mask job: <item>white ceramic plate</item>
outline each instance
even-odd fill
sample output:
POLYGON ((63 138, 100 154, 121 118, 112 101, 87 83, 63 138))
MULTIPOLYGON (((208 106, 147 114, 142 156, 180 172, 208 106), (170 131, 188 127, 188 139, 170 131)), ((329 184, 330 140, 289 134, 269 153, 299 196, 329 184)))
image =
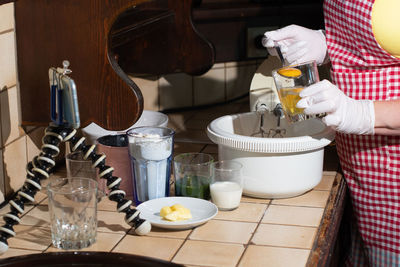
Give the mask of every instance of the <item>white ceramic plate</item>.
POLYGON ((201 199, 188 197, 166 197, 145 201, 136 208, 141 212, 140 217, 149 221, 151 224, 153 226, 161 228, 179 230, 190 229, 203 224, 214 217, 218 212, 218 208, 212 202, 201 199), (163 220, 159 213, 162 207, 167 206, 171 206, 175 204, 180 204, 190 209, 192 215, 192 219, 174 222, 163 220))

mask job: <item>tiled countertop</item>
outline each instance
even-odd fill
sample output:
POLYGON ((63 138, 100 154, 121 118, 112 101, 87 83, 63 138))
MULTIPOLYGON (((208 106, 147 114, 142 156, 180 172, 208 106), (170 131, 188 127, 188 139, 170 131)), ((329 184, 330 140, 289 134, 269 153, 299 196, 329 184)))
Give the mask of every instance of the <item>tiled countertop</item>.
MULTIPOLYGON (((136 236, 124 220, 124 214, 116 212, 116 204, 105 198, 98 204, 98 234, 96 243, 83 251, 119 252, 147 256, 190 266, 240 266, 244 267, 269 266, 306 266, 315 260, 313 253, 321 241, 319 237, 325 221, 323 216, 329 216, 328 209, 332 209, 332 190, 341 178, 336 171, 338 165, 334 154, 329 154, 325 159, 324 171, 321 183, 312 190, 303 195, 288 199, 260 199, 243 196, 240 207, 233 211, 219 211, 216 217, 205 224, 191 230, 173 231, 154 228, 147 236, 136 236)), ((9 239, 9 250, 1 258, 19 255, 60 251, 51 245, 47 199, 43 190, 36 195, 34 205, 26 206, 20 225, 15 225, 16 237, 9 239)), ((217 158, 217 146, 210 143, 204 133, 205 125, 213 118, 226 113, 240 112, 244 107, 244 103, 238 102, 236 110, 218 108, 207 112, 190 111, 177 114, 169 114, 171 127, 177 130, 175 149, 175 154, 186 152, 203 152, 212 154, 217 158), (201 112, 203 117, 198 117, 201 112)), ((7 205, 0 211, 3 215, 10 209, 7 205)))

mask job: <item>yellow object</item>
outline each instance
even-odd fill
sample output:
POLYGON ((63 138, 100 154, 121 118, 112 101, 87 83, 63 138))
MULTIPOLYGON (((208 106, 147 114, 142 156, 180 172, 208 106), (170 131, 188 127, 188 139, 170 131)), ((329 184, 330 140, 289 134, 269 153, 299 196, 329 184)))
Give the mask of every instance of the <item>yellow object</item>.
POLYGON ((375 38, 379 45, 386 51, 390 54, 400 59, 400 29, 399 31, 400 23, 400 0, 375 0, 372 8, 371 19, 372 30, 375 38))
POLYGON ((164 219, 170 221, 174 221, 187 220, 192 218, 191 211, 187 208, 180 204, 173 204, 175 205, 162 207, 160 211, 160 216, 164 219))
POLYGON ((163 207, 160 211, 160 215, 161 217, 165 217, 167 215, 172 212, 172 209, 168 206, 163 207))
POLYGON ((279 90, 279 97, 283 108, 288 115, 294 115, 303 113, 303 109, 297 108, 296 106, 297 102, 302 98, 298 95, 303 89, 303 87, 299 87, 295 88, 283 88, 279 90))
POLYGON ((291 78, 295 78, 301 76, 302 73, 301 70, 294 68, 282 68, 277 71, 278 75, 279 73, 282 77, 283 76, 291 78))

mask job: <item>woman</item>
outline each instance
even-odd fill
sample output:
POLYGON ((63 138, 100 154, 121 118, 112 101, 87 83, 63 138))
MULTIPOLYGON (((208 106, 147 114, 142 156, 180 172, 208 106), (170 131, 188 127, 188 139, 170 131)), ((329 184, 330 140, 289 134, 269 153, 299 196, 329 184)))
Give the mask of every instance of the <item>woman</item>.
POLYGON ((336 138, 337 148, 341 164, 351 195, 356 224, 353 230, 351 252, 345 263, 351 266, 400 266, 400 27, 400 0, 325 0, 324 9, 326 35, 321 31, 316 31, 293 25, 278 30, 265 33, 265 45, 270 50, 275 46, 280 46, 283 55, 290 64, 314 60, 321 64, 330 59, 332 83, 325 80, 308 87, 301 92, 301 99, 297 106, 305 109, 306 114, 328 113, 323 121, 337 131, 336 138))

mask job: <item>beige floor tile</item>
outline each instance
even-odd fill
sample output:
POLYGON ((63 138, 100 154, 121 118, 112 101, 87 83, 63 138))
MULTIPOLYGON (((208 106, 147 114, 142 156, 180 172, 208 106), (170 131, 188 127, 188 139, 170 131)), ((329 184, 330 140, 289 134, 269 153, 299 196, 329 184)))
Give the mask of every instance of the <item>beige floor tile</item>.
POLYGON ((99 202, 98 203, 98 211, 111 211, 115 212, 117 208, 117 203, 108 199, 108 197, 103 197, 101 201, 99 202))
POLYGON ((271 199, 260 198, 256 198, 243 195, 241 201, 242 202, 254 203, 269 204, 271 201, 271 199))
POLYGON ((9 247, 23 249, 37 250, 44 251, 51 243, 51 232, 49 227, 41 227, 22 225, 16 225, 14 228, 15 232, 17 233, 15 237, 8 239, 9 247))
POLYGON ((112 212, 108 211, 99 211, 97 212, 98 222, 98 232, 109 232, 118 233, 120 234, 127 233, 131 228, 125 221, 124 219, 125 213, 112 212))
MULTIPOLYGON (((171 231, 171 230, 154 227, 153 226, 148 236, 158 237, 169 238, 186 239, 192 231, 191 229, 189 230, 183 230, 171 231)), ((135 230, 131 229, 128 234, 130 234, 135 235, 134 231, 135 230)))
POLYGON ((330 191, 332 188, 333 182, 335 178, 335 175, 328 175, 324 174, 322 178, 320 183, 315 187, 314 186, 314 190, 323 190, 330 191))
POLYGON ((219 211, 215 218, 215 219, 228 220, 236 221, 251 222, 259 222, 261 219, 268 205, 264 204, 252 203, 240 203, 240 206, 236 209, 232 211, 219 211))
POLYGON ((127 235, 123 239, 116 247, 113 252, 125 253, 151 257, 169 261, 174 256, 176 252, 181 246, 184 241, 185 240, 153 237, 144 236, 140 236, 127 235))
POLYGON ((330 193, 329 191, 318 191, 314 190, 300 196, 295 197, 286 199, 276 199, 272 200, 272 204, 274 204, 297 206, 319 207, 324 208, 329 197, 330 193))
MULTIPOLYGON (((124 235, 122 234, 107 233, 97 232, 96 242, 89 247, 79 250, 80 251, 96 251, 107 252, 111 251, 118 242, 122 239, 124 235)), ((45 251, 48 252, 62 252, 66 250, 64 250, 53 247, 55 246, 51 246, 45 251)))
POLYGON ((36 226, 48 227, 50 222, 50 218, 48 208, 48 206, 44 205, 38 205, 24 215, 21 220, 21 224, 25 225, 36 226))
POLYGON ((267 266, 280 267, 303 267, 306 265, 309 255, 310 251, 302 249, 280 248, 276 247, 256 246, 251 245, 246 250, 243 257, 240 262, 238 266, 241 267, 263 267, 267 266))
POLYGON ((228 267, 235 266, 239 260, 244 250, 244 246, 240 244, 230 244, 215 242, 199 241, 189 240, 185 242, 185 243, 174 258, 173 258, 172 262, 186 265, 207 266, 223 267, 226 266, 228 267))
POLYGON ((47 200, 47 194, 43 191, 38 191, 35 196, 35 204, 36 204, 43 202, 46 198, 47 200))
POLYGON ((323 208, 301 207, 290 206, 274 205, 270 205, 266 211, 264 216, 261 222, 264 223, 278 224, 287 225, 292 225, 305 226, 318 227, 320 223, 324 210, 323 208))
POLYGON ((34 254, 41 253, 41 251, 39 250, 29 250, 23 249, 9 248, 4 254, 0 255, 0 259, 2 259, 10 257, 14 257, 18 256, 34 254))
POLYGON ((256 232, 251 241, 252 244, 259 245, 265 245, 283 247, 296 248, 307 249, 311 249, 313 242, 315 236, 318 228, 309 227, 293 226, 280 225, 266 224, 260 224, 256 232))
POLYGON ((257 223, 238 222, 230 221, 214 220, 210 220, 210 221, 194 230, 189 237, 189 239, 194 240, 213 241, 229 243, 236 243, 247 244, 249 241, 257 226, 257 223))

